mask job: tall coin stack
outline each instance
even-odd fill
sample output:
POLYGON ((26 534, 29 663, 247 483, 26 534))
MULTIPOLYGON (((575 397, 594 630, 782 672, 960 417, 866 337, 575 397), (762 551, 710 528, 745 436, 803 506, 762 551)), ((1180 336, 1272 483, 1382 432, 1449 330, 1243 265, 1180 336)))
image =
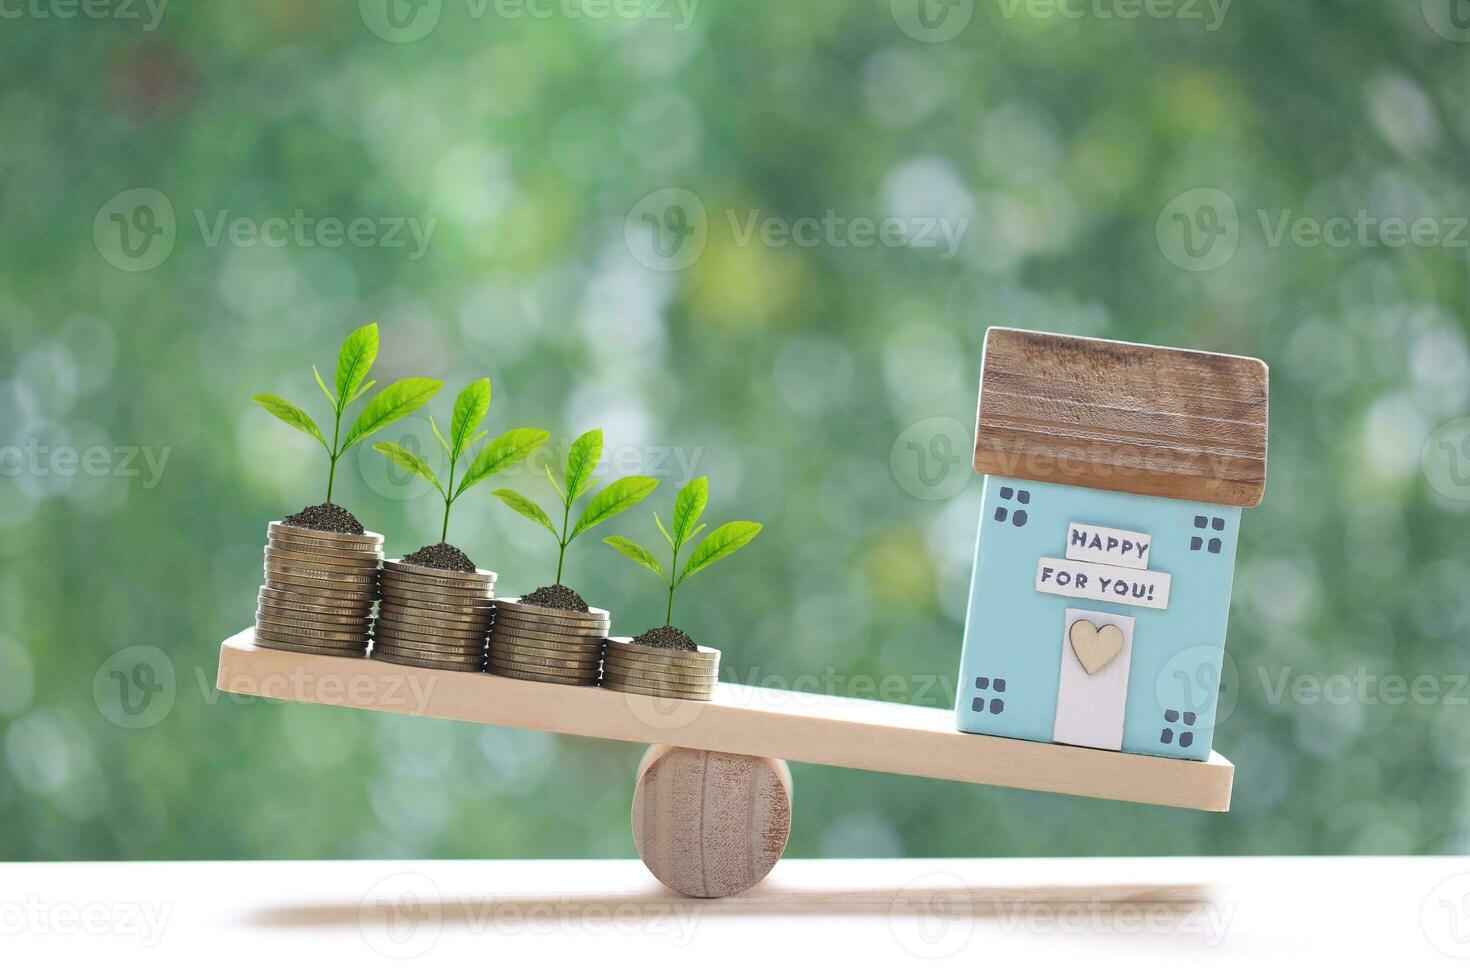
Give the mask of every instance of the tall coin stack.
POLYGON ((464 672, 482 671, 486 639, 492 619, 495 573, 486 571, 460 572, 386 560, 381 573, 382 597, 374 630, 373 659, 398 664, 464 672))
POLYGON ((270 523, 264 555, 265 582, 259 593, 255 634, 257 646, 296 652, 352 657, 366 656, 374 602, 378 596, 378 571, 384 536, 370 532, 360 535, 297 528, 278 521, 270 523))
POLYGON ((605 650, 602 686, 615 691, 668 698, 710 702, 718 677, 720 651, 702 646, 694 651, 649 646, 632 642, 629 638, 609 638, 605 650))
POLYGON ((573 686, 595 686, 598 682, 603 643, 610 630, 610 614, 605 610, 593 608, 586 612, 547 608, 523 603, 514 598, 497 600, 495 621, 490 638, 488 672, 499 676, 573 686))

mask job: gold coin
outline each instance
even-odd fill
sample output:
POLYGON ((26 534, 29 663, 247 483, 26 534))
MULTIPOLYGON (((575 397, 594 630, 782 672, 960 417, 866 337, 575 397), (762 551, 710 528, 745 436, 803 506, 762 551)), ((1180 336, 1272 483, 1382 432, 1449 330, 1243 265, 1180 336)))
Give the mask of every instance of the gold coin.
POLYGON ((333 616, 354 617, 371 615, 372 601, 357 600, 345 601, 333 599, 326 599, 262 587, 258 592, 258 603, 306 613, 333 616))
POLYGON ((600 626, 592 625, 579 626, 542 620, 535 620, 497 610, 496 615, 496 623, 504 628, 518 631, 528 634, 535 634, 602 639, 606 637, 609 630, 606 624, 600 626))
POLYGON ((720 651, 711 648, 701 647, 696 651, 691 651, 647 646, 633 643, 624 637, 610 637, 607 641, 607 650, 621 652, 632 658, 659 658, 674 662, 694 664, 719 663, 720 651))
POLYGON ((381 614, 377 618, 378 624, 409 634, 419 634, 435 637, 453 638, 457 640, 466 640, 475 639, 483 641, 488 637, 488 628, 460 628, 451 624, 439 622, 422 622, 410 620, 396 614, 389 615, 381 614))
POLYGON ((258 609, 256 619, 258 625, 270 624, 267 628, 272 628, 279 632, 289 633, 300 632, 303 636, 318 633, 324 634, 318 638, 328 639, 334 638, 348 640, 356 639, 359 635, 366 639, 369 627, 369 621, 365 619, 357 622, 334 624, 318 619, 299 619, 265 610, 258 609))
POLYGON ((264 560, 285 565, 297 564, 309 567, 343 571, 351 573, 376 573, 379 564, 376 557, 357 558, 326 555, 317 552, 292 550, 269 544, 263 549, 264 560))
POLYGON ((489 611, 469 611, 433 603, 419 603, 407 604, 402 601, 385 597, 381 605, 380 612, 385 615, 389 613, 397 617, 426 622, 439 622, 460 624, 460 628, 489 628, 492 620, 489 611))
POLYGON ((700 692, 678 692, 665 689, 646 688, 604 677, 600 685, 607 690, 625 694, 633 694, 657 698, 708 702, 714 699, 712 691, 700 692))
POLYGON ((546 620, 563 621, 574 624, 590 624, 594 625, 610 621, 610 613, 606 610, 592 607, 585 613, 575 610, 561 610, 524 603, 517 596, 497 600, 500 609, 512 615, 519 613, 546 620))
POLYGON ((718 676, 718 669, 712 666, 692 666, 665 664, 655 664, 629 660, 625 658, 605 656, 604 660, 609 667, 619 671, 648 673, 656 676, 661 675, 673 678, 682 677, 699 679, 714 678, 718 676))
POLYGON ((387 638, 374 640, 374 653, 381 651, 395 656, 406 657, 428 661, 483 662, 483 652, 476 650, 442 651, 418 648, 412 645, 406 645, 387 638))
POLYGON ((288 525, 280 521, 272 521, 268 526, 268 536, 317 544, 323 546, 351 549, 370 548, 381 548, 384 541, 383 535, 370 531, 360 535, 324 531, 288 525))
POLYGON ((440 580, 467 588, 478 588, 486 586, 493 586, 498 577, 494 572, 479 570, 473 573, 462 572, 406 563, 401 560, 384 559, 384 570, 410 578, 424 578, 440 580))
POLYGON ((371 583, 333 583, 325 580, 299 576, 294 574, 275 572, 268 570, 265 575, 265 582, 268 586, 286 591, 298 591, 308 594, 329 597, 333 596, 376 599, 378 594, 376 585, 371 583))
POLYGON ((300 652, 331 652, 345 655, 349 653, 365 654, 367 647, 366 636, 359 642, 344 642, 321 640, 291 632, 284 632, 257 627, 255 633, 257 644, 268 648, 297 650, 304 646, 309 648, 300 652))
POLYGON ((300 564, 285 563, 268 558, 264 562, 265 570, 307 579, 354 585, 369 585, 377 583, 377 573, 374 569, 358 572, 347 571, 339 568, 323 568, 300 564))
POLYGON ((374 637, 390 645, 404 651, 413 650, 453 655, 482 655, 485 649, 483 639, 461 639, 449 637, 435 637, 419 634, 405 633, 380 623, 374 627, 374 637))
POLYGON ((502 659, 537 664, 550 667, 557 666, 574 669, 594 667, 602 663, 599 656, 564 656, 554 652, 531 649, 508 647, 502 644, 497 645, 492 641, 489 650, 490 656, 502 659))
POLYGON ((559 666, 555 667, 548 667, 512 659, 502 658, 491 655, 487 661, 491 665, 530 674, 575 677, 585 679, 598 677, 599 672, 595 665, 590 668, 574 669, 559 666))
POLYGON ((365 659, 366 648, 346 650, 330 647, 324 647, 309 643, 275 638, 268 640, 257 637, 256 646, 261 649, 352 659, 365 659))
POLYGON ((502 666, 487 665, 487 671, 496 676, 525 681, 559 684, 565 686, 582 686, 589 687, 596 686, 596 680, 573 677, 553 675, 540 675, 502 666))
POLYGON ((384 595, 400 598, 406 603, 423 602, 430 602, 453 606, 462 609, 493 610, 493 596, 463 593, 447 590, 405 585, 401 582, 388 577, 380 579, 384 595))
POLYGON ((400 666, 418 667, 426 669, 481 673, 483 669, 480 663, 459 663, 444 661, 428 661, 415 658, 405 657, 389 654, 379 654, 375 653, 371 659, 400 666))
POLYGON ((502 622, 496 622, 492 629, 492 633, 510 640, 530 646, 542 646, 561 649, 582 650, 601 650, 603 645, 602 638, 598 637, 571 636, 551 633, 538 633, 520 630, 508 627, 502 622))

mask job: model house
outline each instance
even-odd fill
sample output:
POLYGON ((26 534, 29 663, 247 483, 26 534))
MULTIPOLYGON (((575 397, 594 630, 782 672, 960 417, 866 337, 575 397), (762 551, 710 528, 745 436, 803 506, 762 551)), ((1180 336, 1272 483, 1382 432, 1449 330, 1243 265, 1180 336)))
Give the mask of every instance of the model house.
POLYGON ((1265 363, 1255 359, 992 327, 985 338, 974 466, 986 476, 959 682, 957 724, 962 731, 1190 759, 1205 759, 1211 749, 1241 513, 1261 501, 1266 476, 1268 375, 1265 363))

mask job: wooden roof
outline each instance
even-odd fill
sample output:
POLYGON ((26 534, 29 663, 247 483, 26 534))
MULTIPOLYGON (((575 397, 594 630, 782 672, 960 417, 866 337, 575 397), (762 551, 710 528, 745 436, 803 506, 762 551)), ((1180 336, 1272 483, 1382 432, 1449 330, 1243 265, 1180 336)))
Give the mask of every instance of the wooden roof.
POLYGON ((1259 359, 993 327, 986 333, 974 465, 981 473, 1250 508, 1262 500, 1266 476, 1268 412, 1268 368, 1259 359))

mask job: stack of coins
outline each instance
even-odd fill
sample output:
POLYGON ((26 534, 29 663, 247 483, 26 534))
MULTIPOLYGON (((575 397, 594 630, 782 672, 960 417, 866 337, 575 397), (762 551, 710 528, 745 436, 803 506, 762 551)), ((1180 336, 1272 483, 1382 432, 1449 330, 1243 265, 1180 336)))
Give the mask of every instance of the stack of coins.
POLYGON ((646 646, 621 637, 609 639, 606 643, 602 686, 615 691, 667 698, 703 701, 710 701, 717 681, 720 651, 704 647, 692 651, 646 646))
POLYGON ((268 543, 264 551, 265 584, 259 592, 255 636, 258 647, 345 657, 366 656, 373 602, 378 598, 378 571, 384 537, 371 532, 359 535, 314 530, 273 522, 268 526, 268 543))
POLYGON ((493 613, 493 590, 496 574, 488 571, 462 572, 432 568, 386 559, 381 574, 381 601, 374 631, 372 659, 398 664, 474 673, 482 669, 486 639, 493 613))
POLYGON ((610 614, 605 610, 593 608, 587 612, 553 609, 522 603, 513 598, 496 600, 496 620, 491 633, 487 669, 498 676, 575 686, 595 686, 598 682, 603 642, 610 629, 610 614))

